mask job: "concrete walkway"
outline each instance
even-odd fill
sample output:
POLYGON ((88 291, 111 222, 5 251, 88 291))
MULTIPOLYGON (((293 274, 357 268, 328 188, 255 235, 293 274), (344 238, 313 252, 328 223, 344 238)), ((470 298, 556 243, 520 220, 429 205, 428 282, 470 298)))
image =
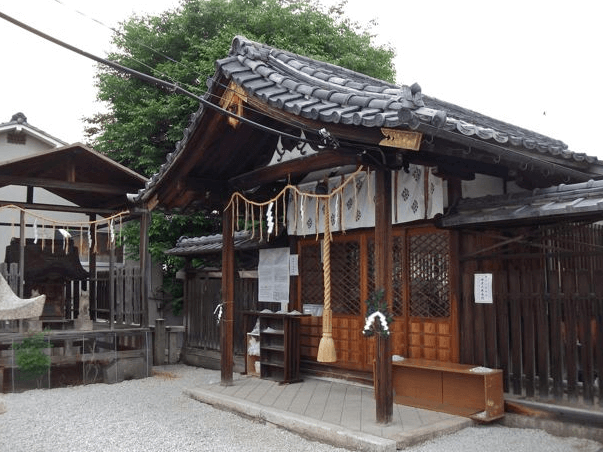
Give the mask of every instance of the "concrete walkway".
POLYGON ((205 385, 185 390, 186 394, 201 402, 263 422, 268 422, 312 439, 353 450, 372 451, 394 451, 474 425, 472 420, 443 413, 394 404, 393 421, 387 425, 377 424, 374 392, 373 387, 336 380, 306 377, 303 382, 285 385, 251 376, 236 375, 232 386, 223 386, 219 383, 205 385))

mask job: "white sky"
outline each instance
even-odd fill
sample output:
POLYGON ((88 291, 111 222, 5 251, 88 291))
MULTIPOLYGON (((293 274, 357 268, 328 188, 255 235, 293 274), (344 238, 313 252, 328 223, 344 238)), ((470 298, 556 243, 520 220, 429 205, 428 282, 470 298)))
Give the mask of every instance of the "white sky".
MULTIPOLYGON (((420 83, 423 93, 564 141, 571 150, 603 158, 603 148, 598 139, 601 118, 597 108, 603 104, 603 62, 601 58, 603 28, 600 24, 600 7, 597 1, 513 0, 494 2, 459 0, 410 1, 406 0, 348 0, 348 17, 364 22, 376 18, 379 25, 375 28, 378 42, 390 42, 397 50, 396 66, 399 84, 420 83)), ((0 19, 0 40, 2 47, 0 70, 0 123, 9 121, 13 114, 20 111, 27 116, 29 123, 67 142, 83 141, 83 117, 99 112, 103 107, 95 101, 94 62, 48 42, 0 19)), ((177 0, 61 0, 0 0, 0 11, 84 50, 102 57, 110 50, 110 30, 75 12, 75 8, 111 27, 135 13, 158 13, 179 4, 177 0)), ((331 4, 335 0, 320 0, 331 4)))

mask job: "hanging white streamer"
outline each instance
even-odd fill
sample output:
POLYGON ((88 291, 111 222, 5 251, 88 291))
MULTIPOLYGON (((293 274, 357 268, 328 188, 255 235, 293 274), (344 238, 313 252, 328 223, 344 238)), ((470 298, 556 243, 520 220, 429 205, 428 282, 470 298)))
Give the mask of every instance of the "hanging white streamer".
POLYGON ((335 222, 333 226, 336 230, 338 226, 339 212, 339 201, 340 193, 336 193, 335 198, 335 207, 334 216, 335 222))
POLYGON ((114 225, 114 221, 115 220, 111 219, 110 224, 110 236, 111 244, 114 244, 115 242, 115 236, 114 225))
POLYGON ((305 197, 302 193, 301 197, 300 206, 300 220, 302 231, 303 231, 305 227, 304 216, 305 213, 304 208, 305 201, 305 197))
POLYGON ((37 221, 38 223, 37 217, 34 221, 34 226, 33 224, 34 230, 34 244, 37 244, 38 240, 38 230, 37 221))
POLYGON ((268 207, 266 214, 267 228, 267 232, 269 236, 272 232, 274 228, 274 220, 272 212, 272 209, 275 203, 271 202, 268 207))

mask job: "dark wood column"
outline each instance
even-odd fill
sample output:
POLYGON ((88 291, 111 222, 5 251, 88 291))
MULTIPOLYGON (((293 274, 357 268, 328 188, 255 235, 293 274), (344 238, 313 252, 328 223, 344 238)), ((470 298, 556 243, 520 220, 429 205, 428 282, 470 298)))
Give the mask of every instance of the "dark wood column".
POLYGON ((233 222, 232 215, 232 207, 225 209, 223 213, 222 224, 223 247, 222 248, 222 293, 223 313, 220 325, 221 341, 220 345, 221 353, 221 384, 227 386, 232 384, 233 380, 233 355, 234 333, 233 329, 234 313, 234 273, 235 269, 234 260, 234 241, 232 231, 233 222))
MULTIPOLYGON (((375 289, 384 289, 384 296, 390 311, 392 306, 392 278, 393 258, 392 254, 393 244, 392 238, 391 209, 392 198, 391 191, 392 181, 390 169, 385 168, 376 170, 375 192, 376 196, 375 201, 375 289)), ((377 335, 375 355, 376 359, 375 376, 376 410, 376 421, 385 424, 392 422, 393 408, 392 368, 390 338, 377 335)))
POLYGON ((96 253, 94 252, 96 244, 96 223, 93 222, 96 220, 96 215, 91 213, 88 216, 90 224, 90 239, 88 255, 89 255, 89 284, 88 288, 89 294, 89 309, 91 320, 95 321, 98 320, 97 301, 97 276, 96 253))
POLYGON ((140 217, 140 244, 139 249, 141 284, 141 309, 142 313, 141 326, 147 327, 150 325, 149 312, 148 308, 151 280, 151 260, 149 250, 149 231, 151 220, 151 212, 145 208, 140 217))

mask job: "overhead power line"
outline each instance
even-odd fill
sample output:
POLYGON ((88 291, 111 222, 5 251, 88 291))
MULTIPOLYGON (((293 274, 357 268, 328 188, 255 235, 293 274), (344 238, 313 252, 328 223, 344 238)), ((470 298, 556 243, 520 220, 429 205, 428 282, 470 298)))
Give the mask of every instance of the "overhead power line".
MULTIPOLYGON (((147 83, 162 87, 174 92, 190 97, 198 101, 203 105, 216 111, 221 114, 235 118, 240 121, 253 127, 266 132, 272 134, 303 142, 320 146, 325 144, 316 141, 293 135, 268 127, 253 121, 222 108, 206 99, 186 90, 177 84, 171 83, 127 67, 113 61, 102 58, 71 45, 53 37, 10 16, 0 11, 0 18, 5 20, 21 28, 46 40, 87 58, 110 67, 116 70, 130 75, 147 83)), ((325 136, 319 132, 315 132, 319 135, 325 136)))

